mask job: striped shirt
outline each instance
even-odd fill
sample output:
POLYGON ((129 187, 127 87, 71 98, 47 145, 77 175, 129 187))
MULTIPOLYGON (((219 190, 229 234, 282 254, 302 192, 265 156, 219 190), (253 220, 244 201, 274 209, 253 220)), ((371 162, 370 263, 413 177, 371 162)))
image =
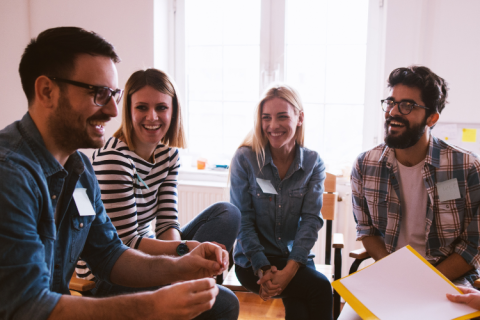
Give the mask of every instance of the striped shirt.
MULTIPOLYGON (((476 269, 480 267, 480 255, 479 251, 480 237, 480 220, 479 215, 480 193, 480 164, 478 156, 470 152, 451 145, 430 135, 429 147, 422 170, 422 177, 428 195, 425 220, 426 259, 435 264, 439 263, 455 252, 463 257, 465 261, 476 269), (438 183, 457 178, 460 198, 440 202, 437 186, 438 183)), ((394 150, 383 144, 359 155, 354 166, 351 179, 354 217, 357 223, 357 241, 367 236, 383 236, 387 251, 391 253, 397 249, 397 243, 399 235, 402 215, 402 208, 399 198, 399 179, 394 150)), ((476 274, 475 270, 470 274, 476 274)))
MULTIPOLYGON (((108 215, 116 228, 119 236, 125 245, 137 249, 143 237, 153 238, 157 237, 170 228, 181 229, 178 221, 177 198, 177 184, 178 170, 180 166, 178 150, 159 144, 154 151, 154 163, 149 163, 128 148, 124 142, 112 137, 107 142, 104 147, 95 151, 93 155, 93 166, 101 191, 101 197, 108 215), (155 234, 152 230, 152 222, 156 217, 155 234)), ((76 271, 80 278, 92 279, 93 275, 82 260, 78 262, 76 271)))

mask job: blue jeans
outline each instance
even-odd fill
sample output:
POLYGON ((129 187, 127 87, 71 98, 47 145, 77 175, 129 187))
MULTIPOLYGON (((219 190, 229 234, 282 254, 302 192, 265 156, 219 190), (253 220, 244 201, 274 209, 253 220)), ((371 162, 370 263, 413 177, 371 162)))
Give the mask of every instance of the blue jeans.
MULTIPOLYGON (((200 242, 211 241, 215 241, 225 245, 228 251, 232 248, 240 227, 240 211, 233 205, 226 202, 220 202, 212 205, 203 211, 181 229, 183 240, 195 240, 200 242)), ((224 320, 237 319, 239 312, 239 301, 231 290, 219 285, 219 293, 213 307, 208 311, 195 318, 196 319, 213 319, 224 320)), ((104 297, 122 294, 134 293, 157 290, 162 287, 133 288, 110 284, 99 279, 96 283, 96 288, 91 292, 97 297, 104 297)))
MULTIPOLYGON (((312 319, 325 319, 330 320, 333 318, 332 311, 332 289, 329 280, 321 273, 315 270, 315 266, 312 260, 308 260, 307 265, 299 269, 294 277, 283 291, 277 298, 282 298, 285 308, 286 320, 295 319, 295 320, 312 319)), ((236 264, 235 271, 238 279, 243 286, 254 293, 258 294, 260 287, 257 283, 258 278, 254 273, 252 268, 242 268, 236 264)), ((268 257, 271 264, 276 266, 280 270, 286 266, 288 260, 286 258, 268 257)))

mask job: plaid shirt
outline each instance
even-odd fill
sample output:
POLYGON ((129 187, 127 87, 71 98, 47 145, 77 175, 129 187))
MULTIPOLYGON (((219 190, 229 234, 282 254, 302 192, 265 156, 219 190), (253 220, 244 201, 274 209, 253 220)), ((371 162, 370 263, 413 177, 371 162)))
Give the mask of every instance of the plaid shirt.
MULTIPOLYGON (((426 259, 436 265, 455 252, 463 257, 465 261, 476 269, 480 268, 480 255, 479 251, 480 235, 480 220, 478 211, 480 202, 480 162, 478 156, 468 151, 452 146, 430 135, 429 147, 422 172, 424 184, 428 194, 426 213, 425 237, 426 243, 426 259), (440 202, 438 194, 436 184, 453 178, 457 179, 461 198, 440 202)), ((382 144, 372 149, 359 155, 352 171, 351 183, 354 215, 357 225, 357 241, 369 236, 383 236, 387 250, 390 254, 395 251, 400 231, 400 223, 402 216, 402 209, 399 199, 400 188, 398 182, 399 177, 394 150, 382 144)), ((478 275, 475 269, 472 274, 478 275)))

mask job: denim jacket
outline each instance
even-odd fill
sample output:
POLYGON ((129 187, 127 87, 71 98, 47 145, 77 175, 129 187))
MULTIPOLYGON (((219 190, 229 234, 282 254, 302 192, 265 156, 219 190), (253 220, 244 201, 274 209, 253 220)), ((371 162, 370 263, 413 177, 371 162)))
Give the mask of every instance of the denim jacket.
POLYGON ((8 126, 0 132, 0 222, 0 319, 46 319, 56 305, 62 294, 69 294, 68 286, 77 260, 80 254, 99 278, 108 279, 112 268, 119 256, 127 249, 119 239, 114 228, 104 210, 97 181, 92 167, 87 157, 79 152, 73 153, 63 168, 47 149, 37 127, 28 113, 20 120, 8 126), (72 196, 75 188, 86 188, 88 197, 96 215, 80 216, 72 196))
POLYGON ((317 152, 296 145, 296 152, 294 160, 283 180, 280 179, 278 171, 272 160, 269 145, 265 148, 265 164, 259 168, 255 152, 249 147, 239 147, 232 160, 231 169, 231 178, 230 201, 240 209, 242 215, 240 232, 238 236, 234 254, 235 263, 244 268, 253 267, 254 273, 263 266, 270 264, 267 257, 284 257, 290 260, 294 260, 305 265, 309 258, 315 257, 310 252, 318 237, 318 232, 324 223, 321 212, 323 197, 325 175, 325 167, 317 152), (278 194, 265 193, 257 182, 257 178, 269 180, 278 194))

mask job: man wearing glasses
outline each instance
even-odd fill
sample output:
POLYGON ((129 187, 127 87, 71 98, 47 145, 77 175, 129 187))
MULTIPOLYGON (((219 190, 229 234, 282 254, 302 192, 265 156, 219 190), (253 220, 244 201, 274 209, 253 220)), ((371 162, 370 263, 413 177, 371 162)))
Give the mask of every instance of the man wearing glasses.
MULTIPOLYGON (((448 144, 430 134, 445 106, 448 88, 446 82, 424 66, 393 69, 387 82, 392 94, 380 102, 385 115, 385 143, 359 155, 352 171, 351 179, 354 217, 357 223, 357 240, 361 240, 370 256, 378 260, 407 245, 411 246, 430 262, 449 279, 455 283, 470 287, 479 276, 478 269, 480 265, 479 243, 480 163, 478 157, 472 153, 448 144)), ((342 313, 341 319, 357 319, 348 305, 342 313)))
POLYGON ((104 125, 118 113, 117 107, 123 92, 118 87, 115 63, 120 61, 112 45, 96 34, 73 26, 45 30, 27 46, 21 60, 19 71, 28 102, 28 111, 23 118, 0 131, 0 276, 0 318, 11 319, 92 319, 131 319, 178 319, 235 319, 238 315, 238 301, 230 291, 231 296, 222 295, 211 277, 223 271, 228 263, 228 253, 216 245, 204 243, 182 257, 150 256, 124 246, 104 209, 94 171, 87 157, 76 150, 80 148, 98 148, 104 145, 104 125), (80 255, 97 276, 109 282, 131 287, 157 287, 181 281, 186 281, 143 293, 100 299, 69 296, 68 284, 80 255))

